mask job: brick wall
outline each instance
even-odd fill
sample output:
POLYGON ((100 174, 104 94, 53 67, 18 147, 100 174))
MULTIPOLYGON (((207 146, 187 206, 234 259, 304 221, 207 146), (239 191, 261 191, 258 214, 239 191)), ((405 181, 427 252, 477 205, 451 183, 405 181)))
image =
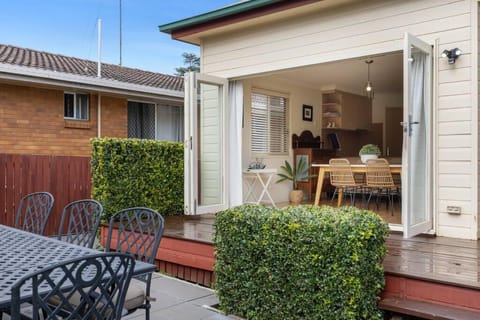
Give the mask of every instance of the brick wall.
MULTIPOLYGON (((90 152, 89 139, 97 136, 97 96, 92 94, 90 98, 90 121, 77 121, 65 120, 63 116, 64 99, 62 90, 46 89, 6 84, 0 84, 0 153, 23 154, 89 156, 90 152)), ((115 98, 102 96, 102 136, 117 137, 127 137, 127 98, 115 98)))

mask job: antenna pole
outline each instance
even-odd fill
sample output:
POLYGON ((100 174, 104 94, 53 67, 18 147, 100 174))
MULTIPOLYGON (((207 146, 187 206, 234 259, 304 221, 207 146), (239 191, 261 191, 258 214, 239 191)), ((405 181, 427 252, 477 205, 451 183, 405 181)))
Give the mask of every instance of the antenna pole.
POLYGON ((120 55, 120 60, 119 65, 122 66, 122 0, 119 0, 119 37, 120 55))
POLYGON ((101 30, 102 22, 101 18, 98 18, 98 37, 97 52, 98 56, 97 73, 97 77, 100 78, 101 78, 101 30))

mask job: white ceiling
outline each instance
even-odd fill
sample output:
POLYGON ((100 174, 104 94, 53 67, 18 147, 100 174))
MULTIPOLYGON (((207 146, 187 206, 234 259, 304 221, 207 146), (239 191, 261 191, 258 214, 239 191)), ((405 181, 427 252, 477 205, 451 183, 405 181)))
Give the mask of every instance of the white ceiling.
POLYGON ((334 86, 338 89, 354 93, 362 93, 367 80, 367 65, 365 61, 370 59, 374 61, 370 66, 370 79, 372 83, 376 94, 381 93, 401 92, 403 89, 403 69, 402 60, 403 56, 402 52, 397 52, 378 56, 346 60, 301 68, 275 73, 275 77, 277 77, 300 85, 319 90, 323 87, 330 87, 334 86))

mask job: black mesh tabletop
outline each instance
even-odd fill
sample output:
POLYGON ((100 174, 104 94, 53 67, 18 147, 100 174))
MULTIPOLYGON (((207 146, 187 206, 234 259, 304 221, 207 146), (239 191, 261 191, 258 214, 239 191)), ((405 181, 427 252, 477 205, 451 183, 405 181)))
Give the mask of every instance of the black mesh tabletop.
MULTIPOLYGON (((26 274, 63 261, 87 255, 98 253, 98 251, 61 241, 56 239, 38 235, 2 225, 0 225, 0 308, 9 305, 11 300, 11 288, 14 283, 26 274)), ((154 265, 137 261, 135 265, 134 274, 141 274, 155 271, 156 267, 154 265)))

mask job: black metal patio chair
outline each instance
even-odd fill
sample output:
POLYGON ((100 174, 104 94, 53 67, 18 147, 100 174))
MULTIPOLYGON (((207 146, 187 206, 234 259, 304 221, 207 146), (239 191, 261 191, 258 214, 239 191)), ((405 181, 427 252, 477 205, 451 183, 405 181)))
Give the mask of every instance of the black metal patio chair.
POLYGON ((41 235, 44 235, 47 222, 52 210, 54 202, 54 197, 48 192, 36 192, 24 196, 21 200, 16 214, 15 225, 16 228, 41 235))
MULTIPOLYGON (((152 209, 140 207, 135 207, 122 210, 116 213, 110 218, 109 229, 106 245, 107 250, 130 253, 134 255, 136 259, 153 264, 164 230, 164 219, 159 213, 152 209)), ((125 308, 130 314, 139 308, 145 309, 145 319, 150 320, 150 310, 151 306, 150 302, 156 299, 150 296, 150 290, 152 273, 146 274, 134 277, 129 287, 125 301, 125 308)))
POLYGON ((103 207, 98 201, 90 199, 85 199, 72 202, 66 205, 63 211, 59 229, 58 238, 60 240, 86 247, 92 248, 96 238, 96 234, 99 227, 103 211, 103 207))
POLYGON ((28 302, 31 306, 31 319, 35 320, 42 319, 48 320, 53 319, 98 319, 116 320, 121 319, 126 291, 130 282, 135 264, 135 261, 131 255, 122 253, 101 253, 73 259, 26 275, 15 283, 12 287, 12 302, 10 312, 12 319, 29 318, 29 315, 22 314, 22 303, 28 302), (25 291, 31 291, 31 294, 25 294, 25 291), (57 302, 52 305, 51 301, 57 302))

